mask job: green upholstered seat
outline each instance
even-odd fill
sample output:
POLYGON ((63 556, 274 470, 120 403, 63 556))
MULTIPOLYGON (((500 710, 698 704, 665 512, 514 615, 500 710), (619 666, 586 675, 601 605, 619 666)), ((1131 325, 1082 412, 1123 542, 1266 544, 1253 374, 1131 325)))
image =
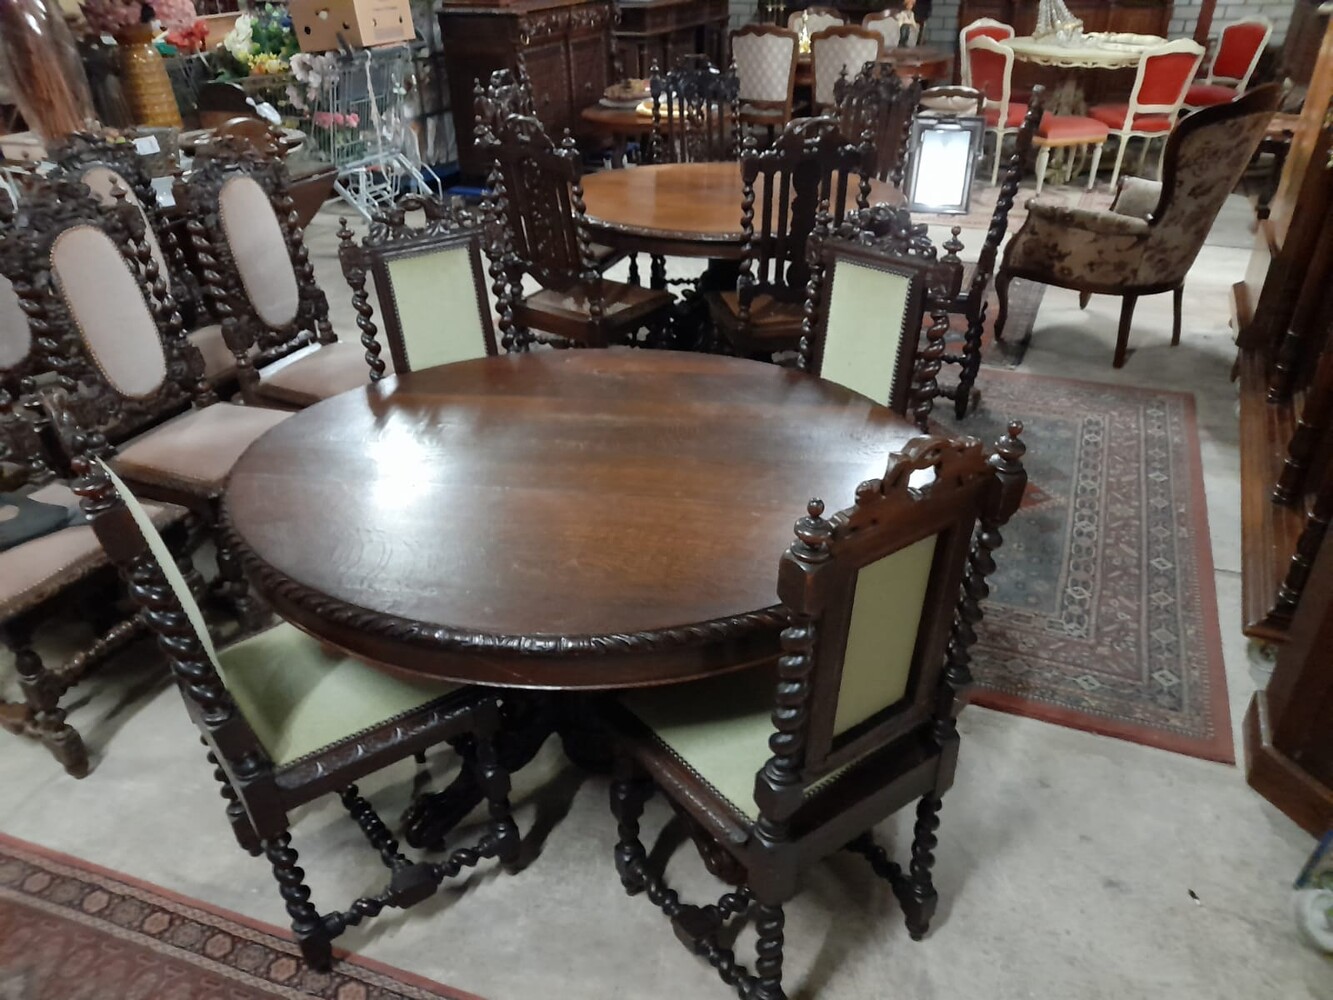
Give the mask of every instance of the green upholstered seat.
POLYGON ((832 268, 826 292, 827 316, 819 375, 885 405, 892 405, 900 355, 907 337, 916 338, 918 330, 905 331, 912 280, 910 276, 884 270, 849 259, 838 259, 832 268))
POLYGON ((163 539, 153 526, 144 508, 110 468, 103 465, 138 527, 234 702, 276 765, 287 764, 426 705, 458 689, 451 683, 407 681, 385 674, 357 660, 326 652, 323 646, 293 626, 284 623, 217 652, 203 616, 163 539))
MULTIPOLYGON (((621 698, 622 704, 653 732, 658 740, 705 781, 743 817, 758 818, 753 795, 756 775, 771 756, 767 741, 774 731, 772 722, 776 677, 773 669, 741 671, 704 681, 635 692, 621 698)), ((857 579, 833 734, 846 731, 900 701, 906 693, 919 626, 936 545, 936 536, 929 536, 861 568, 857 579)), ((821 779, 821 786, 835 775, 821 779)))
POLYGON ((219 652, 220 673, 235 702, 276 765, 284 765, 422 707, 458 689, 458 685, 443 682, 411 681, 399 678, 332 651, 290 624, 283 623, 219 652))

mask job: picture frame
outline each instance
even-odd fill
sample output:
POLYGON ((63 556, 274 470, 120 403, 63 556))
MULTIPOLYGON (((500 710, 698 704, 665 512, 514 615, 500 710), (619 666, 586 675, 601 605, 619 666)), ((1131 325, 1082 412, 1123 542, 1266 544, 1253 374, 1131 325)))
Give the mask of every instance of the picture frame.
POLYGON ((913 120, 909 139, 908 162, 908 207, 909 211, 939 214, 966 214, 970 208, 970 193, 976 165, 981 153, 986 123, 982 117, 922 113, 913 120))

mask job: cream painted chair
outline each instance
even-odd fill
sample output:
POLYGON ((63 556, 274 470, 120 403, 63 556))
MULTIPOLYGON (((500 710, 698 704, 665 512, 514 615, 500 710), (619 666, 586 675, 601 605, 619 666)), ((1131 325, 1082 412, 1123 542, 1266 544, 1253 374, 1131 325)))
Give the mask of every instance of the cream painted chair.
POLYGON ((332 962, 332 941, 347 928, 387 908, 406 908, 430 898, 444 881, 482 858, 516 861, 519 840, 508 803, 509 779, 496 760, 493 738, 499 723, 498 705, 491 692, 435 680, 404 678, 337 654, 286 622, 218 650, 200 611, 156 530, 130 490, 105 464, 83 462, 78 489, 99 540, 130 581, 131 594, 160 641, 190 715, 202 734, 238 842, 253 855, 264 854, 272 867, 305 960, 314 969, 327 970, 332 962), (396 842, 354 782, 440 743, 472 735, 476 744, 469 761, 490 804, 490 823, 476 847, 459 849, 437 863, 412 862, 400 853, 396 842), (382 892, 357 900, 349 910, 320 913, 311 902, 289 831, 291 811, 334 790, 392 874, 382 892))
MULTIPOLYGON (((403 373, 498 353, 490 305, 486 292, 479 223, 457 204, 447 205, 436 199, 414 195, 402 199, 390 211, 374 216, 369 233, 358 245, 345 219, 341 219, 339 261, 351 289, 372 382, 384 378, 385 370, 366 283, 373 278, 395 373, 403 373), (406 214, 419 211, 426 217, 422 227, 409 224, 406 214)), ((512 316, 502 313, 501 324, 506 336, 506 350, 513 346, 512 316)))
POLYGON ((824 29, 811 36, 811 48, 812 100, 817 112, 823 113, 836 104, 835 89, 840 77, 854 78, 867 63, 878 63, 883 51, 883 38, 876 32, 859 26, 841 25, 824 29))
MULTIPOLYGON (((917 381, 918 346, 928 301, 928 285, 935 265, 934 250, 925 234, 914 229, 907 211, 882 207, 849 217, 831 236, 822 225, 814 237, 819 246, 819 265, 809 284, 798 367, 815 375, 849 388, 901 414, 915 416, 922 427, 931 408, 928 388, 917 381), (878 237, 866 226, 872 218, 887 235, 878 237)), ((947 318, 939 329, 941 338, 947 329, 947 318)))
POLYGON ((1189 87, 1184 102, 1186 108, 1193 110, 1231 101, 1245 92, 1272 35, 1274 24, 1267 18, 1257 14, 1226 25, 1222 30, 1217 50, 1204 80, 1189 87))
POLYGON ((891 456, 884 476, 857 486, 854 504, 825 518, 825 503, 813 498, 794 528, 796 539, 779 561, 777 590, 786 622, 777 663, 733 672, 712 680, 625 695, 607 708, 617 758, 610 800, 620 836, 613 855, 622 884, 630 895, 643 892, 663 911, 690 952, 706 957, 726 984, 747 997, 783 1000, 784 905, 797 894, 805 871, 844 848, 863 855, 892 886, 914 940, 926 934, 938 901, 931 874, 941 797, 953 782, 960 744, 956 720, 971 680, 967 665, 1000 527, 1017 508, 1026 483, 1016 423, 990 456, 975 438, 917 437, 891 456), (688 905, 670 888, 639 838, 643 805, 656 789, 695 827, 708 869, 732 886, 709 906, 688 905), (873 841, 873 827, 915 801, 917 818, 910 871, 905 872, 873 841), (742 913, 752 918, 759 942, 753 974, 737 962, 725 924, 742 913))

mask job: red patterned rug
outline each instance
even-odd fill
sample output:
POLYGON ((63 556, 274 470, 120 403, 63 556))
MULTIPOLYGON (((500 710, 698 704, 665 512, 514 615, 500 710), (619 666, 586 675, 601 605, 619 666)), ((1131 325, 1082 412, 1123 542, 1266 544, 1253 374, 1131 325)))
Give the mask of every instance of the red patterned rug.
POLYGON ((342 958, 328 974, 308 970, 288 932, 208 906, 87 863, 0 835, 0 997, 4 1000, 262 1000, 313 997, 331 1000, 480 1000, 472 995, 360 958, 342 958))
POLYGON ((1024 421, 1029 489, 1022 507, 1007 527, 973 663, 977 704, 1205 759, 1231 763, 1234 758, 1194 402, 1192 395, 985 369, 978 380, 982 404, 961 423, 937 410, 940 424, 992 441, 1010 418, 1024 421))

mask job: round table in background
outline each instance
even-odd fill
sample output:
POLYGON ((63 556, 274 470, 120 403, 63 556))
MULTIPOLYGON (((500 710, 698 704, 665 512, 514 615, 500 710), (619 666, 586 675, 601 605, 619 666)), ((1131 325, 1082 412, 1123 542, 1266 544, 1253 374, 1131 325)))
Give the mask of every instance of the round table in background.
MULTIPOLYGON (((716 162, 654 165, 598 172, 582 179, 588 226, 595 242, 621 250, 671 256, 702 257, 716 260, 739 259, 743 252, 741 170, 738 162, 716 162)), ((902 204, 901 192, 886 182, 871 180, 870 204, 902 204)), ((850 185, 848 203, 855 205, 856 184, 850 185)))
POLYGON ((227 526, 255 586, 283 617, 324 642, 397 672, 511 688, 612 689, 687 680, 760 662, 775 654, 782 617, 775 608, 778 563, 811 496, 822 496, 833 511, 852 504, 857 484, 883 475, 890 454, 919 432, 901 416, 833 383, 777 366, 704 354, 610 348, 489 357, 406 374, 339 395, 298 413, 253 444, 232 471, 223 503, 227 526))
POLYGON ((1008 39, 1003 44, 1012 49, 1016 60, 1039 66, 1068 70, 1047 100, 1046 110, 1058 114, 1085 115, 1087 105, 1078 74, 1083 71, 1127 70, 1137 67, 1143 52, 1148 48, 1166 43, 1167 39, 1158 36, 1117 33, 1090 33, 1083 36, 1082 44, 1062 45, 1053 39, 1019 36, 1008 39))

